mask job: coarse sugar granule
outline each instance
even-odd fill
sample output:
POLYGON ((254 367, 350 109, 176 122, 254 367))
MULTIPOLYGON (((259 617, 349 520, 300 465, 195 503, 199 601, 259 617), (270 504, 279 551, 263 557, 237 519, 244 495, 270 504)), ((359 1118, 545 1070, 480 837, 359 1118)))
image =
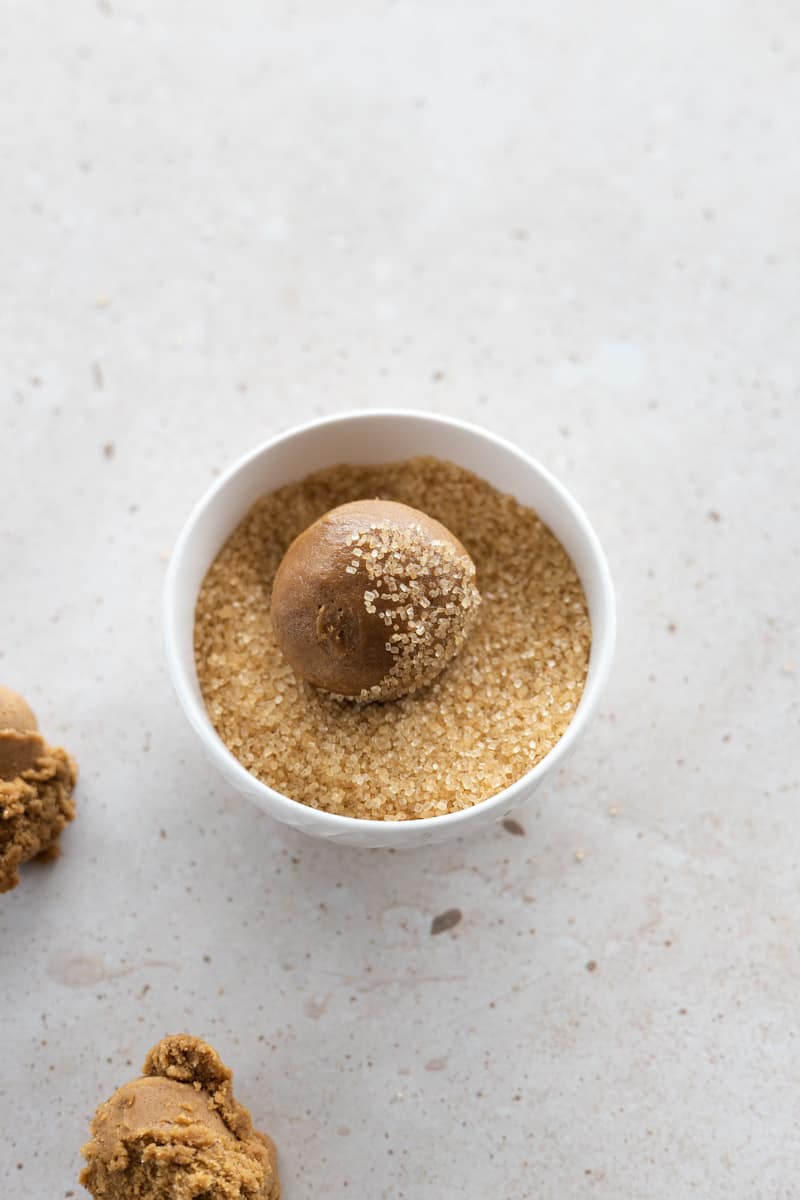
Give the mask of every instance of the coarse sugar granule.
POLYGON ((462 646, 474 621, 481 600, 474 582, 474 563, 448 542, 428 540, 422 528, 411 523, 405 528, 375 521, 358 536, 353 553, 362 555, 346 570, 365 571, 369 587, 364 593, 365 610, 384 622, 387 652, 395 658, 383 680, 369 690, 363 688, 358 699, 393 699, 431 681, 462 646))
POLYGON ((580 699, 588 667, 591 633, 584 591, 566 551, 533 511, 458 465, 427 456, 379 466, 342 465, 320 471, 263 497, 250 510, 217 555, 201 586, 195 614, 195 654, 200 687, 212 722, 228 748, 253 775, 284 795, 316 808, 352 817, 399 820, 436 816, 468 808, 508 786, 538 763, 564 734, 580 699), (402 502, 435 517, 459 538, 475 562, 482 601, 477 621, 459 654, 429 687, 391 702, 366 704, 335 698, 298 679, 278 649, 270 619, 271 585, 279 563, 293 539, 327 511, 348 501, 375 497, 402 502))

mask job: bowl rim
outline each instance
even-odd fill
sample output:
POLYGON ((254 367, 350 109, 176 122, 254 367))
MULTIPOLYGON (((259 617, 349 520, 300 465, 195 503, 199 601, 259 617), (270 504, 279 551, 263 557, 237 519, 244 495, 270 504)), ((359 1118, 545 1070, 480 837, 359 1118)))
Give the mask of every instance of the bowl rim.
POLYGON ((552 472, 509 440, 470 421, 424 410, 394 408, 355 409, 307 421, 269 437, 236 459, 205 492, 192 508, 174 544, 164 583, 162 609, 164 647, 171 681, 184 713, 201 740, 213 764, 230 783, 253 798, 260 792, 264 802, 258 806, 279 820, 297 828, 300 809, 304 828, 314 824, 319 832, 333 835, 380 830, 386 845, 409 837, 409 830, 455 830, 459 825, 465 826, 480 813, 486 818, 490 810, 509 809, 541 779, 566 758, 593 716, 610 671, 616 640, 616 607, 612 577, 601 543, 581 506, 552 472), (605 616, 604 626, 597 631, 593 624, 589 675, 575 713, 555 746, 530 770, 501 791, 468 808, 431 817, 390 820, 346 816, 311 807, 268 786, 246 769, 227 747, 213 726, 202 699, 195 695, 191 675, 179 650, 177 611, 178 589, 186 553, 201 519, 236 476, 260 456, 311 430, 366 419, 415 419, 466 432, 514 456, 549 485, 580 528, 590 550, 597 577, 599 608, 605 616))

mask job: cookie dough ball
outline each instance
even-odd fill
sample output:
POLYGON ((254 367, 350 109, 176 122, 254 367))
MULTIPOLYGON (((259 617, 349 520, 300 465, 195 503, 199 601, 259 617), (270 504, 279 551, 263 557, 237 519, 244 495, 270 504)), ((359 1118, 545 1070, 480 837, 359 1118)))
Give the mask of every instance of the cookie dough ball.
POLYGON ((20 732, 34 731, 38 729, 38 722, 31 708, 22 696, 6 687, 0 686, 0 731, 14 730, 20 732))
POLYGON ((96 1200, 198 1200, 280 1200, 275 1149, 271 1139, 253 1129, 250 1112, 233 1098, 231 1073, 210 1045, 187 1034, 164 1038, 147 1055, 141 1077, 123 1085, 97 1109, 91 1125, 92 1140, 81 1149, 87 1163, 79 1180, 96 1200))
POLYGON ((0 893, 10 890, 19 882, 18 869, 21 864, 40 856, 56 857, 58 836, 76 813, 72 796, 77 776, 77 769, 73 759, 62 748, 49 746, 39 731, 36 717, 25 700, 10 689, 0 686, 0 893))
POLYGON ((342 505, 328 512, 299 536, 288 549, 275 576, 272 595, 272 623, 279 646, 295 671, 310 683, 330 693, 367 701, 389 701, 431 683, 461 648, 476 617, 480 599, 475 580, 475 566, 461 542, 439 522, 414 508, 393 501, 363 500, 342 505))
POLYGON ((5 687, 0 687, 0 779, 8 781, 17 778, 22 772, 31 769, 44 750, 44 740, 38 732, 38 722, 32 710, 21 695, 5 687))

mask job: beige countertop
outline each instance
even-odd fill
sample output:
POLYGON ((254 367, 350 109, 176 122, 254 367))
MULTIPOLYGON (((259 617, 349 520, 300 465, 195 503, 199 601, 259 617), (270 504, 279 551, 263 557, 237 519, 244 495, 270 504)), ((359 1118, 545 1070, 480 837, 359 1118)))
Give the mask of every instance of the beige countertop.
POLYGON ((33 0, 0 13, 1 276, 0 335, 0 681, 26 692, 47 732, 80 760, 79 813, 55 866, 25 869, 21 887, 0 899, 0 1126, 0 1194, 18 1200, 78 1196, 79 1152, 93 1107, 131 1074, 165 1031, 208 1037, 236 1071, 237 1093, 279 1145, 286 1199, 445 1200, 452 1198, 786 1200, 797 1194, 798 906, 798 543, 800 188, 800 24, 789 0, 677 3, 422 3, 86 0, 64 6, 33 0), (505 828, 459 844, 394 855, 317 844, 272 823, 213 776, 169 689, 160 640, 159 601, 168 552, 192 502, 229 461, 275 431, 313 415, 388 405, 428 408, 485 424, 535 454, 579 496, 607 548, 619 593, 620 650, 601 713, 568 768, 505 828), (433 918, 453 908, 461 921, 432 936, 433 918))

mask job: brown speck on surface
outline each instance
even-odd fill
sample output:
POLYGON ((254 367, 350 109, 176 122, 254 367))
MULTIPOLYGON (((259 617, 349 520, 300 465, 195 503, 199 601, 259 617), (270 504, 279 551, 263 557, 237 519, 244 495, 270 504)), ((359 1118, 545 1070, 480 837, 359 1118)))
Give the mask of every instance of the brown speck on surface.
POLYGON ((436 916, 431 923, 430 933, 434 935, 451 930, 461 922, 462 918, 462 912, 456 908, 452 908, 436 916))
POLYGON ((615 805, 609 805, 608 812, 611 817, 618 815, 618 807, 615 805))
POLYGON ((516 836, 525 836, 525 829, 515 818, 505 818, 502 822, 503 828, 509 833, 516 836))
POLYGON ((331 999, 331 992, 320 1001, 313 997, 308 998, 304 1005, 304 1012, 306 1016, 313 1020, 318 1020, 324 1016, 326 1012, 331 999))
POLYGON ((719 512, 715 510, 710 510, 708 513, 708 517, 712 522, 719 523, 721 520, 721 516, 719 512))
POLYGON ((160 838, 164 840, 166 840, 168 835, 165 829, 161 828, 159 832, 160 834, 160 838))
POLYGON ((683 1007, 678 1010, 679 1015, 687 1015, 688 1011, 685 1007, 683 1007))
POLYGON ((677 624, 671 621, 667 626, 667 631, 671 633, 677 632, 677 624))
POLYGON ((104 379, 102 370, 99 363, 92 361, 92 375, 95 386, 98 390, 102 390, 104 386, 104 379))
POLYGON ((586 971, 592 973, 597 970, 598 963, 594 960, 589 960, 586 964, 586 971))
POLYGON ((446 1057, 439 1057, 437 1058, 432 1058, 425 1063, 425 1070, 431 1072, 437 1072, 445 1069, 448 1061, 446 1057))
POLYGON ((582 862, 586 857, 586 851, 582 850, 577 850, 575 853, 575 861, 582 862))
POLYGON ((433 382, 442 382, 446 377, 446 373, 442 370, 436 370, 432 372, 431 378, 433 382))
POLYGON ((115 446, 113 442, 108 442, 103 445, 102 451, 105 458, 110 460, 114 457, 115 453, 115 446))

